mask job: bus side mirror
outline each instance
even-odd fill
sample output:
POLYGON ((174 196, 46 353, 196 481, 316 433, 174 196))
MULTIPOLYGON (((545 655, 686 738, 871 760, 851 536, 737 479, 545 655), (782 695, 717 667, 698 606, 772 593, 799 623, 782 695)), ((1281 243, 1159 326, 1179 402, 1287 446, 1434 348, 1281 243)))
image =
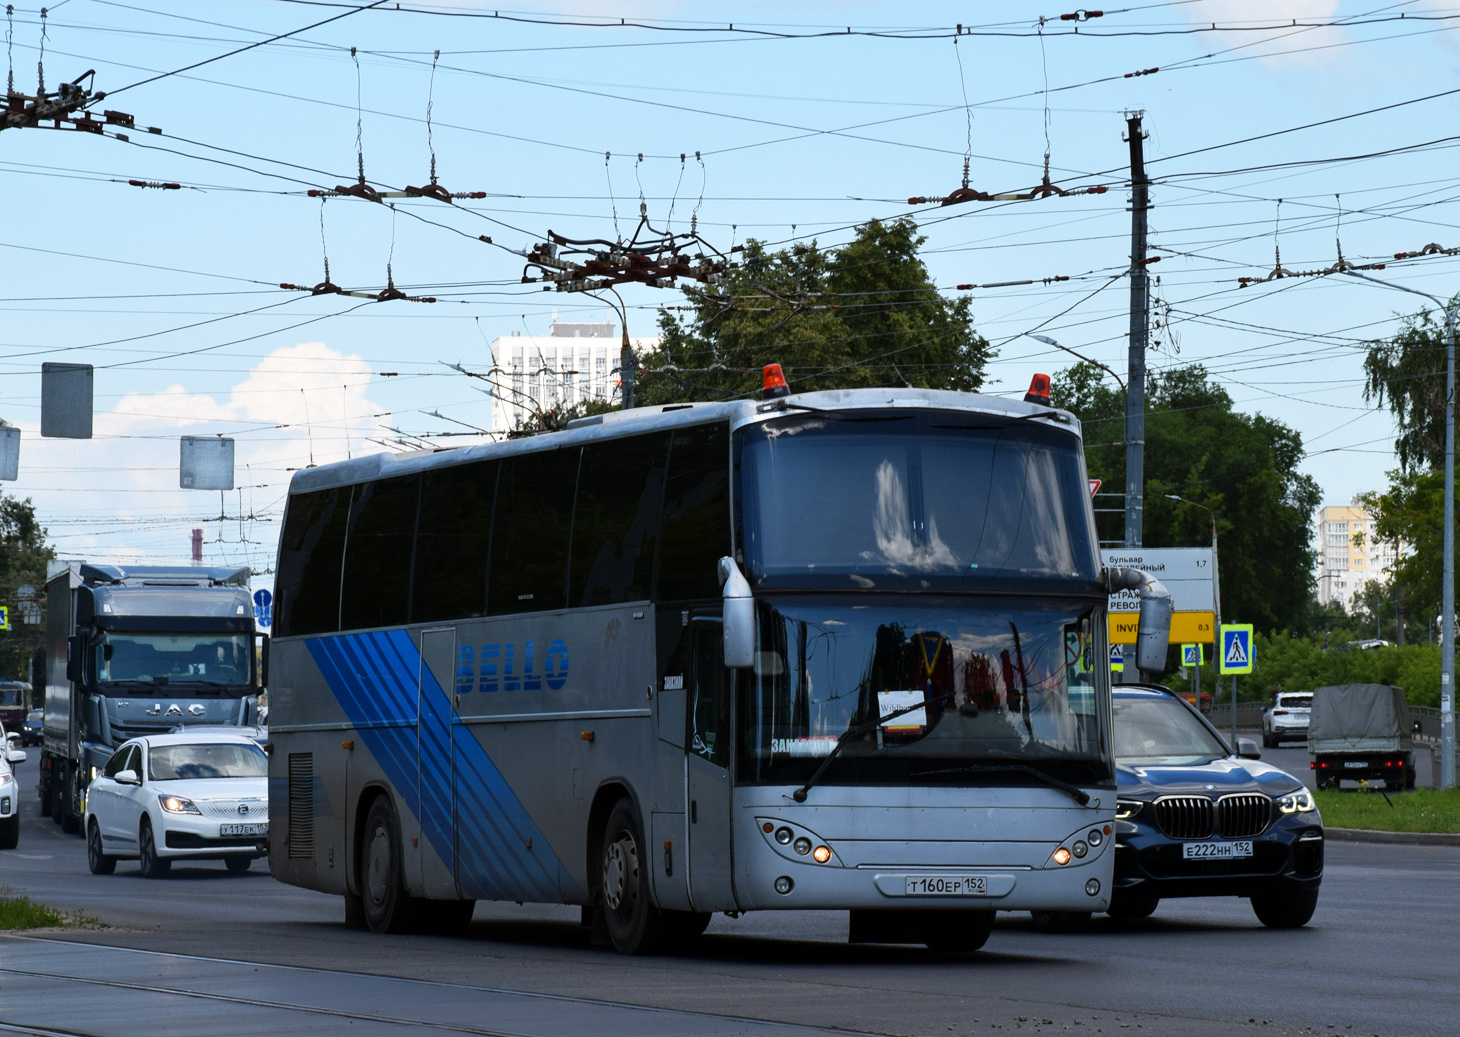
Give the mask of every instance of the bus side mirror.
POLYGON ((271 638, 266 634, 259 634, 261 642, 258 683, 261 688, 267 687, 268 683, 271 638))
POLYGON ((1148 577, 1148 582, 1142 583, 1138 625, 1137 666, 1140 670, 1159 673, 1165 670, 1169 644, 1170 631, 1174 608, 1169 591, 1157 580, 1148 577))
POLYGON ((83 664, 84 654, 89 644, 89 638, 81 635, 72 635, 67 638, 67 656, 66 671, 67 679, 75 684, 83 684, 83 664))
POLYGON ((749 585, 732 558, 725 556, 720 559, 718 569, 722 592, 723 661, 727 668, 750 668, 754 662, 754 601, 749 585))

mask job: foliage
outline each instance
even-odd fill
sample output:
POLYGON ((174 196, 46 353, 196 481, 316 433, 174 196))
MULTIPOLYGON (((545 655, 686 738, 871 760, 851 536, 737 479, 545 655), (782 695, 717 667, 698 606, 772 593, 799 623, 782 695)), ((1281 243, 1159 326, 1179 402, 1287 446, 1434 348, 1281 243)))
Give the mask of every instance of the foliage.
POLYGON ((1417 789, 1401 793, 1388 793, 1388 800, 1378 794, 1355 791, 1318 790, 1315 794, 1324 824, 1329 827, 1401 832, 1440 833, 1460 833, 1460 789, 1438 790, 1417 789))
POLYGON ((46 564, 54 555, 54 548, 46 542, 47 530, 39 524, 31 500, 0 494, 0 604, 9 605, 11 629, 0 633, 0 679, 28 680, 28 665, 32 652, 43 643, 45 622, 26 624, 19 605, 17 591, 22 585, 34 588, 37 606, 44 608, 46 564))
POLYGON ((1387 542, 1403 544, 1404 550, 1394 566, 1393 580, 1396 590, 1403 598, 1407 615, 1421 619, 1420 630, 1429 617, 1438 615, 1441 603, 1443 568, 1443 516, 1444 478, 1440 472, 1406 472, 1401 469, 1389 473, 1391 483, 1386 491, 1362 495, 1361 501, 1376 517, 1373 528, 1375 537, 1387 542))
POLYGON ((727 284, 715 290, 687 289, 688 316, 660 309, 661 344, 639 360, 645 369, 636 380, 635 403, 645 405, 751 396, 760 393, 762 365, 779 362, 793 390, 888 386, 908 386, 973 391, 980 387, 991 347, 973 330, 969 299, 950 300, 941 295, 916 252, 925 240, 910 219, 885 223, 875 221, 858 228, 854 241, 838 249, 821 249, 813 242, 770 253, 755 239, 746 244, 741 264, 730 272, 727 284))
MULTIPOLYGON (((1268 702, 1280 685, 1283 691, 1310 691, 1317 687, 1350 683, 1390 683, 1403 688, 1411 705, 1433 707, 1439 706, 1440 651, 1438 646, 1425 644, 1361 650, 1348 645, 1350 630, 1341 630, 1344 640, 1332 636, 1326 649, 1321 635, 1311 638, 1284 631, 1254 637, 1254 673, 1238 677, 1238 700, 1268 702)), ((1213 692, 1213 668, 1209 661, 1202 672, 1201 683, 1204 694, 1213 692)), ((1189 690, 1185 669, 1182 673, 1165 680, 1178 693, 1189 690)), ((1226 694, 1231 677, 1224 677, 1218 700, 1231 698, 1226 694)))
POLYGON ((568 422, 583 417, 606 413, 617 409, 616 405, 602 399, 592 398, 579 402, 569 407, 563 407, 525 414, 508 434, 509 438, 531 435, 544 431, 557 431, 565 428, 568 422))
POLYGON ((62 912, 32 901, 28 896, 16 896, 9 887, 0 887, 0 931, 55 927, 64 926, 70 927, 93 926, 97 924, 96 918, 83 915, 78 911, 62 912))
MULTIPOLYGON (((1446 351, 1443 323, 1436 321, 1429 310, 1404 318, 1400 330, 1392 339, 1370 342, 1364 364, 1366 379, 1364 394, 1366 401, 1388 406, 1400 429, 1394 446, 1403 473, 1442 469, 1444 456, 1446 351)), ((1453 313, 1458 300, 1452 300, 1450 305, 1453 313)))
MULTIPOLYGON (((1150 546, 1208 546, 1212 540, 1211 519, 1205 510, 1166 498, 1173 493, 1211 509, 1216 517, 1222 614, 1225 622, 1251 622, 1259 631, 1306 625, 1314 567, 1310 518, 1321 497, 1315 481, 1297 471, 1303 455, 1300 434, 1275 419, 1238 413, 1229 395, 1197 364, 1152 374, 1146 391, 1144 544, 1150 546)), ((1084 428, 1088 472, 1117 493, 1125 485, 1124 394, 1102 381, 1103 371, 1083 362, 1061 373, 1054 381, 1052 402, 1078 415, 1084 428)), ((1123 541, 1123 515, 1096 514, 1102 542, 1123 541)))

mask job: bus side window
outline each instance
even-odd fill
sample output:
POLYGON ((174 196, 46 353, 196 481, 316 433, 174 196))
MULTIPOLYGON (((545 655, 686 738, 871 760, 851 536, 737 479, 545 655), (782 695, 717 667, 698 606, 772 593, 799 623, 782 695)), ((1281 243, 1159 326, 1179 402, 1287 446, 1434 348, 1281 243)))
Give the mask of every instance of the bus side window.
POLYGON ((498 465, 496 461, 481 461, 427 472, 423 482, 413 581, 412 622, 429 622, 480 617, 486 613, 487 570, 498 465))
POLYGON ((727 424, 716 423, 675 430, 672 440, 655 577, 655 601, 719 599, 718 560, 731 552, 729 504, 729 433, 727 424))
POLYGON ((692 624, 691 701, 689 716, 688 746, 690 751, 718 766, 727 767, 729 758, 729 725, 727 683, 722 654, 722 628, 720 622, 698 622, 692 624))
POLYGON ((566 606, 567 555, 580 452, 577 447, 516 455, 502 460, 494 515, 488 590, 488 612, 493 615, 560 609, 566 606))
POLYGON ((403 625, 409 621, 411 563, 419 497, 420 479, 417 475, 371 482, 356 488, 345 550, 346 557, 341 596, 341 630, 403 625))
POLYGON ((649 599, 654 553, 659 534, 660 514, 670 437, 668 433, 655 433, 587 445, 584 449, 574 510, 569 583, 569 603, 578 608, 649 599))
POLYGON ((276 580, 277 607, 274 636, 285 636, 334 632, 339 629, 340 586, 344 544, 351 488, 345 487, 295 495, 290 498, 281 537, 279 570, 276 580))

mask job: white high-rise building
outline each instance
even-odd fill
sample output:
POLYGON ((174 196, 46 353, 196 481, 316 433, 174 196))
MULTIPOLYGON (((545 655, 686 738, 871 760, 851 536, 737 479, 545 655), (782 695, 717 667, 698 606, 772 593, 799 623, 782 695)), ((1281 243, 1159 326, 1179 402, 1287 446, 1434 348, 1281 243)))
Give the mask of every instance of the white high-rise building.
POLYGON ((1382 543, 1373 538, 1374 518, 1356 500, 1349 505, 1327 506, 1319 509, 1316 520, 1317 578, 1318 603, 1325 605, 1338 601, 1348 610, 1352 610, 1356 594, 1371 580, 1387 585, 1391 580, 1394 566, 1402 552, 1389 543, 1382 543))
MULTIPOLYGON (((493 395, 492 417, 489 427, 493 433, 504 434, 534 415, 550 409, 568 408, 590 399, 617 403, 620 398, 620 360, 621 342, 614 323, 568 323, 553 321, 548 337, 517 335, 496 338, 491 344, 491 391, 493 395)), ((659 338, 630 338, 637 357, 657 347, 659 338)))

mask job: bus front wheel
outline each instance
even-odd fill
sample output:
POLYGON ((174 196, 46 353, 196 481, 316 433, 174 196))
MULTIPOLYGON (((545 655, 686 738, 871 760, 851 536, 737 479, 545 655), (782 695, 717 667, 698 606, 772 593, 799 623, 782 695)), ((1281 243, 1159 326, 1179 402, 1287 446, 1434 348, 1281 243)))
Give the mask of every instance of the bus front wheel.
POLYGON ((663 941, 667 924, 660 911, 651 904, 649 897, 646 853, 641 824, 630 800, 624 797, 612 808, 605 828, 600 867, 601 905, 610 941, 617 952, 635 954, 653 950, 663 941))
POLYGON ((392 933, 404 931, 409 927, 410 900, 403 886, 400 826, 395 809, 387 796, 381 795, 373 802, 367 816, 361 859, 361 899, 366 926, 374 933, 392 933))

